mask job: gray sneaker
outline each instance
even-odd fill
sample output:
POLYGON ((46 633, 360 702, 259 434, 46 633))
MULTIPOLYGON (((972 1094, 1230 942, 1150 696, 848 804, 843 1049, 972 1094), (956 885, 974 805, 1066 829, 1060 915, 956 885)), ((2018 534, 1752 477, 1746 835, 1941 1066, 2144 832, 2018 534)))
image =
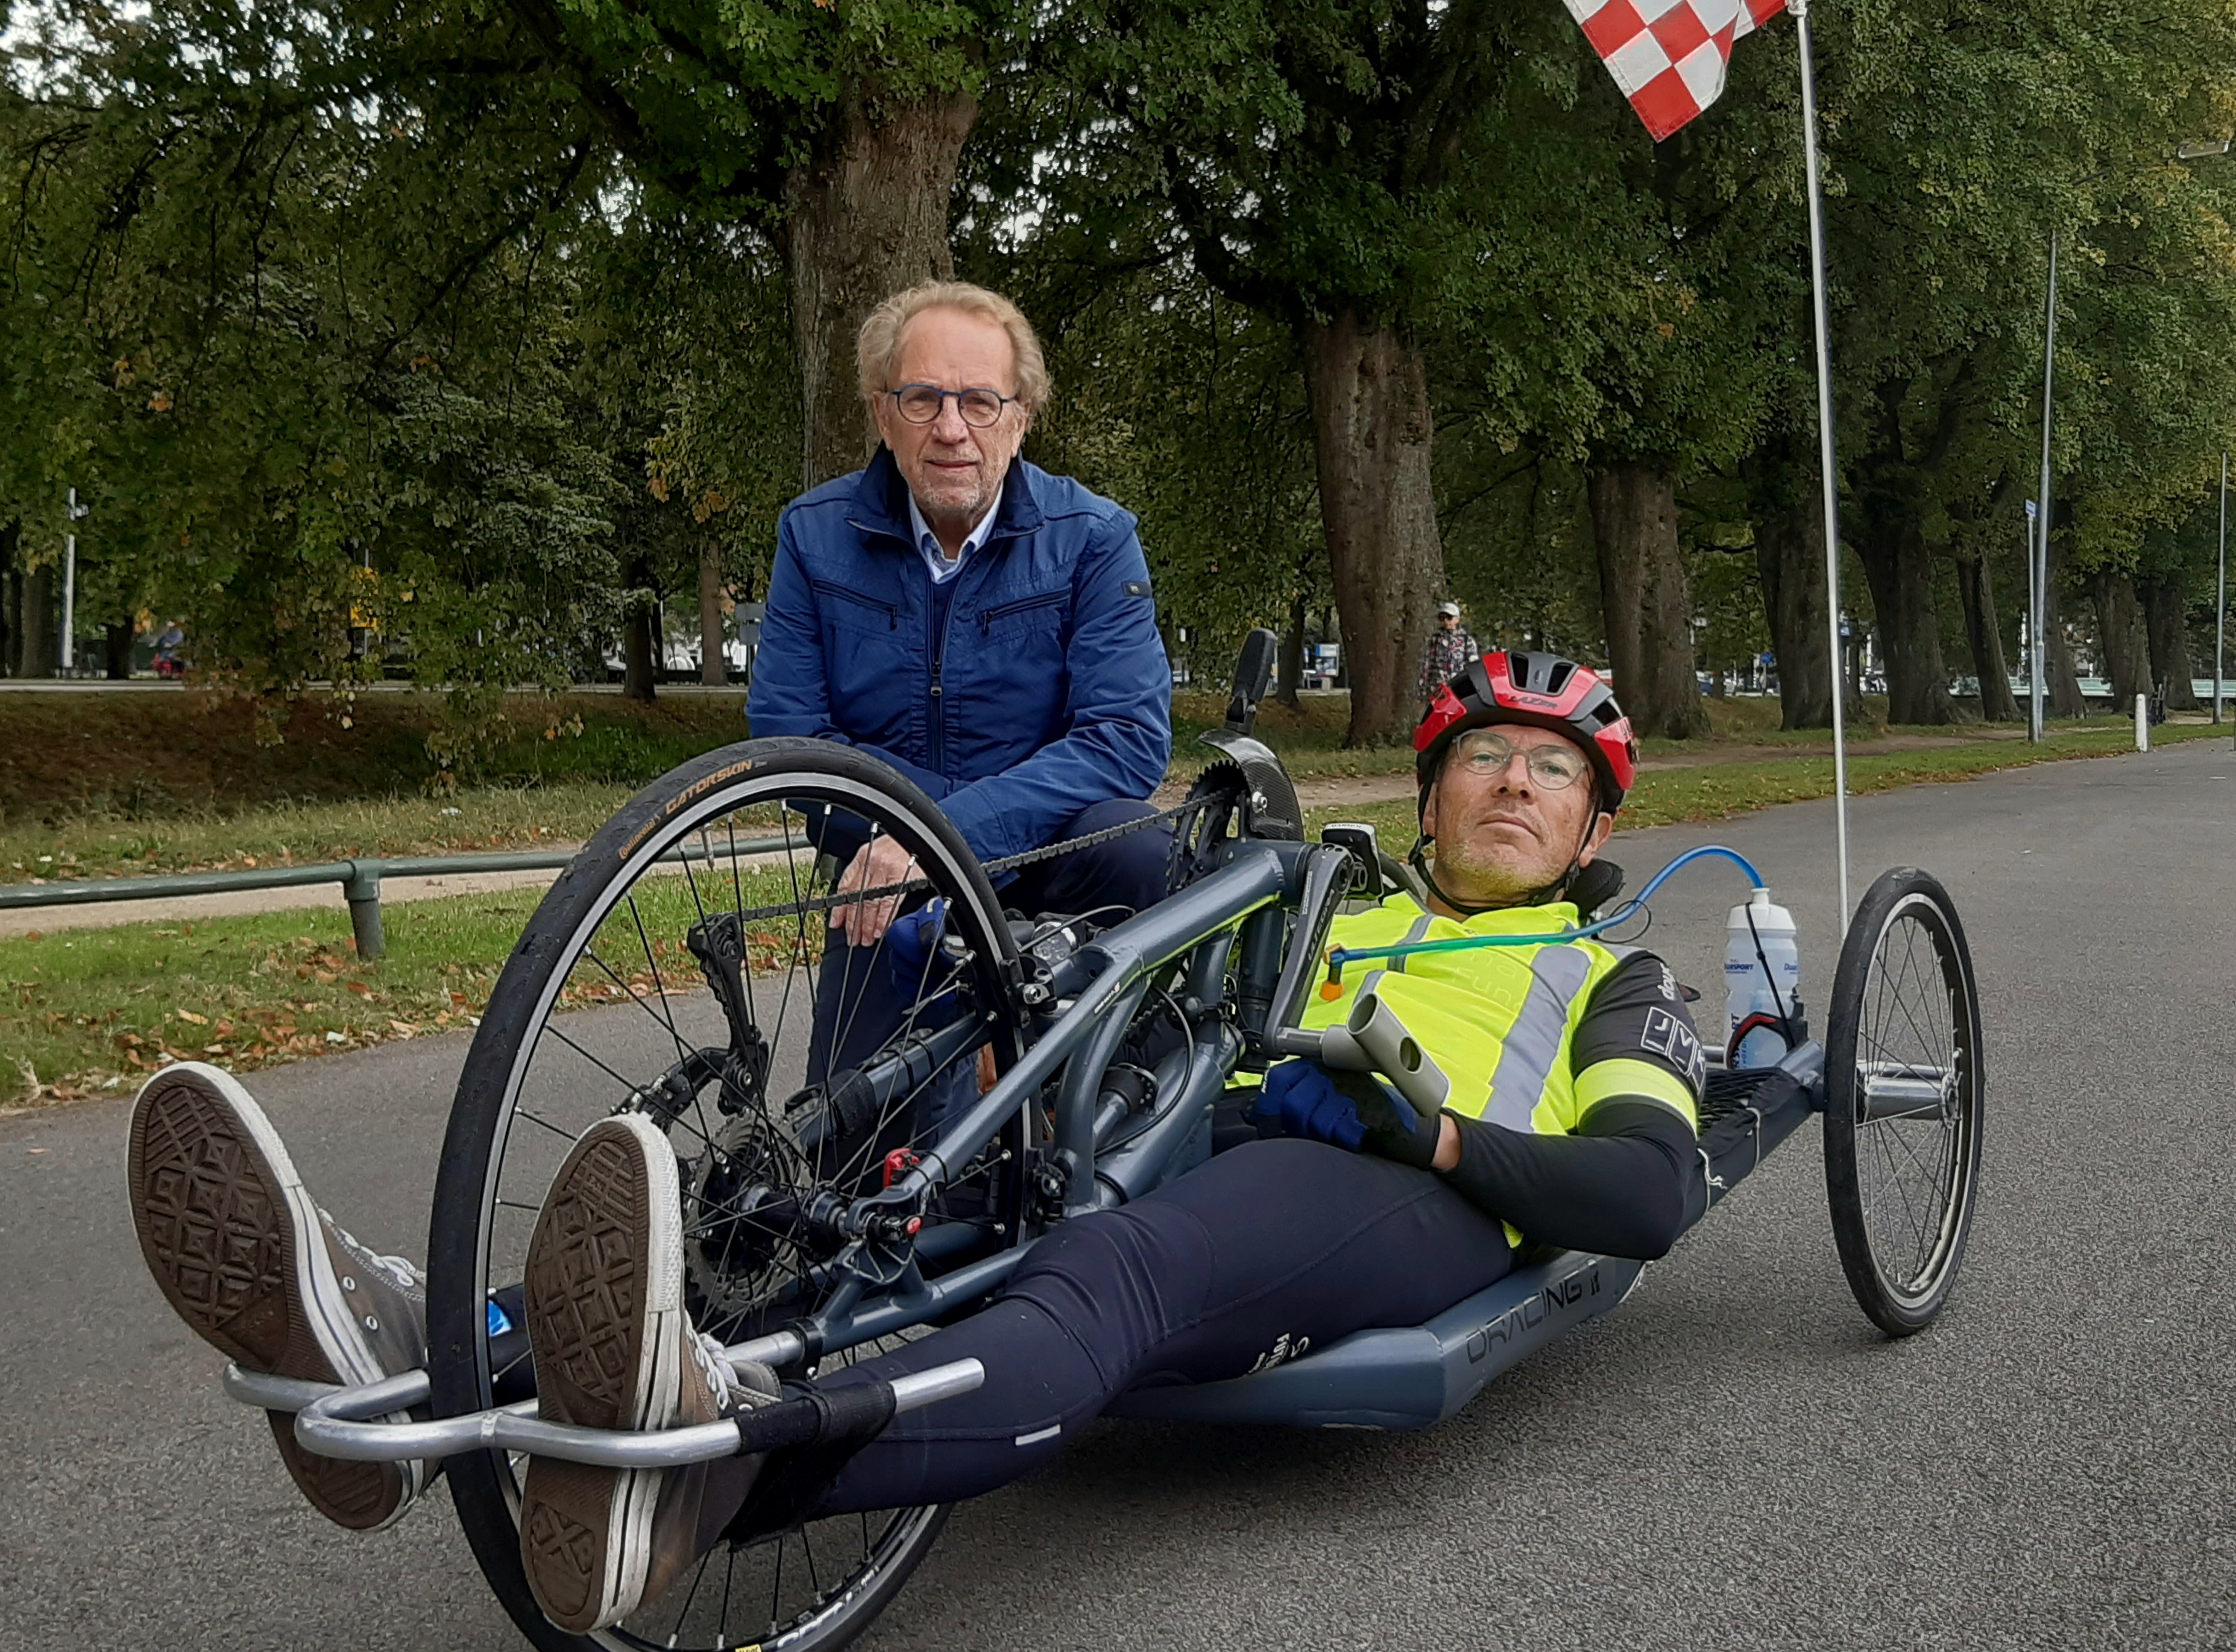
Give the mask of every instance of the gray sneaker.
MULTIPOLYGON (((181 1062, 161 1071, 138 1093, 129 1126, 128 1181, 135 1226, 148 1269, 170 1305, 195 1333, 244 1369, 306 1380, 357 1386, 424 1366, 426 1344, 424 1276, 403 1258, 376 1255, 312 1203, 274 1127, 245 1089, 227 1073, 201 1063, 181 1062)), ((380 1530, 398 1518, 426 1484, 428 1465, 347 1462, 313 1455, 296 1443, 290 1415, 266 1413, 283 1461, 305 1497, 326 1518, 351 1530, 380 1530)))
MULTIPOLYGON (((681 1210, 677 1161, 664 1135, 643 1115, 621 1114, 599 1121, 580 1137, 553 1181, 526 1255, 525 1311, 543 1419, 606 1430, 653 1430, 712 1422, 739 1406, 773 1401, 779 1386, 765 1367, 733 1371, 693 1328, 683 1301, 681 1210)), ((707 1467, 627 1472, 531 1457, 523 1488, 521 1517, 522 1561, 533 1593, 548 1618, 560 1629, 579 1635, 611 1626, 660 1595, 710 1546, 712 1534, 700 1531, 707 1467)))

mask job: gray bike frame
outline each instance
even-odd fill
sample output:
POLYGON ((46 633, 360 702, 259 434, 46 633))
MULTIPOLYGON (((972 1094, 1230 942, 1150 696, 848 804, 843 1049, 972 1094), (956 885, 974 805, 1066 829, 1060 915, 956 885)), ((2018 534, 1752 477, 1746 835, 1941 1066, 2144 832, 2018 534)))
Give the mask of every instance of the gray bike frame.
MULTIPOLYGON (((1226 863, 1177 894, 1099 934, 1057 967, 1047 990, 1054 1017, 1009 1070, 888 1189, 855 1201, 845 1226, 866 1236, 917 1213, 1058 1075, 1050 1154, 1062 1176, 1063 1215, 1073 1216, 1137 1198, 1202 1156, 1213 1110, 1248 1038, 1293 1023, 1319 952, 1315 944, 1281 944, 1293 909, 1296 935, 1316 943, 1351 884, 1350 852, 1331 845, 1238 840, 1227 849, 1226 863), (1138 1119, 1104 1083, 1110 1065, 1156 974, 1187 956, 1179 999, 1190 1033, 1155 1069, 1154 1107, 1138 1119), (1234 1006, 1226 1001, 1231 963, 1237 989, 1234 1006)), ((825 1268, 836 1284, 818 1308, 786 1329, 733 1347, 731 1354, 783 1366, 858 1346, 938 1318, 998 1288, 1031 1247, 1030 1240, 927 1281, 915 1258, 939 1255, 979 1234, 959 1223, 924 1228, 890 1283, 880 1283, 874 1237, 856 1237, 825 1268)))

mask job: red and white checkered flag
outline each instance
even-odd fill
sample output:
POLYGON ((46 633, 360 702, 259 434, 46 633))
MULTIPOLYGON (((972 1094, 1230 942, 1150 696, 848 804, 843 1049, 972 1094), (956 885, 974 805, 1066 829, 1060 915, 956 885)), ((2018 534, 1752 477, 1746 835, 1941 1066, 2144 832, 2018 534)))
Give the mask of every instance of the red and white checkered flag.
POLYGON ((1788 0, 1564 0, 1655 141, 1666 138, 1699 115, 1722 93, 1733 42, 1786 10, 1788 0))

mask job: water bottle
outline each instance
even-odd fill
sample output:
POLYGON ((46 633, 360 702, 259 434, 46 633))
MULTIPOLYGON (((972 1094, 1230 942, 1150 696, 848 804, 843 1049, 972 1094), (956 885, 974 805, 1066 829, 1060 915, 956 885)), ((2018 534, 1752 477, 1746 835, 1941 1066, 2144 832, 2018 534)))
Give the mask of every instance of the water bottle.
POLYGON ((1725 970, 1726 983, 1726 1065, 1733 1070, 1774 1065, 1788 1050, 1785 1026, 1789 1019, 1798 1026, 1802 1015, 1799 960, 1794 923, 1789 911, 1773 903, 1768 888, 1757 888, 1751 901, 1732 908, 1728 920, 1725 970))

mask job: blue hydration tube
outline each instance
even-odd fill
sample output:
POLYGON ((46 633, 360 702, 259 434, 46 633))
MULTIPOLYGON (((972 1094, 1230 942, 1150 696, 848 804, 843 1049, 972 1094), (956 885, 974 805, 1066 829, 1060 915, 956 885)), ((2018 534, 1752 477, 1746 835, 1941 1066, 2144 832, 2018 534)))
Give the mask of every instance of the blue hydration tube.
POLYGON ((1680 854, 1659 870, 1635 895, 1611 914, 1590 924, 1553 933, 1525 935, 1476 935, 1398 944, 1378 947, 1334 947, 1328 953, 1329 974, 1322 989, 1323 996, 1332 997, 1332 988, 1340 988, 1343 967, 1352 961, 1476 949, 1484 947, 1571 943, 1590 938, 1628 921, 1643 911, 1648 900, 1679 869, 1706 856, 1721 856, 1737 864, 1757 890, 1767 888, 1764 879, 1750 862, 1734 849, 1720 845, 1703 845, 1680 854))

